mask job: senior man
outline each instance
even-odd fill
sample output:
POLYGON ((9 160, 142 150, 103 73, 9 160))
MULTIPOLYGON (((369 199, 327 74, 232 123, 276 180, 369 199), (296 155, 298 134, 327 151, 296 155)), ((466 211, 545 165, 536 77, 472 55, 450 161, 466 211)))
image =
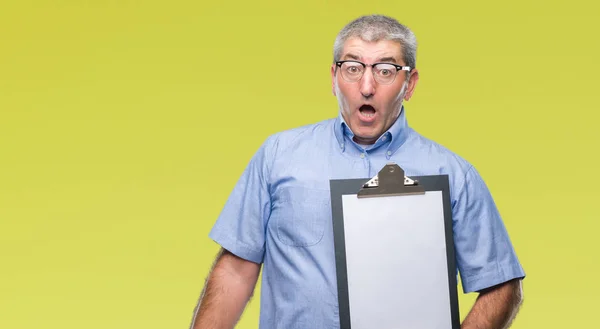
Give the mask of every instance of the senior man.
POLYGON ((462 324, 462 329, 507 328, 515 316, 522 299, 521 281, 525 275, 488 188, 474 167, 464 159, 441 145, 424 137, 409 126, 403 101, 411 99, 420 75, 416 67, 416 38, 410 29, 387 16, 371 15, 357 18, 343 28, 335 40, 333 62, 331 66, 332 90, 339 102, 339 116, 316 123, 280 132, 267 138, 252 158, 232 191, 209 236, 222 247, 214 263, 193 316, 192 328, 234 328, 252 295, 262 266, 262 280, 259 329, 320 329, 339 328, 339 320, 335 260, 331 215, 329 180, 373 177, 387 163, 394 162, 403 168, 408 176, 445 174, 449 175, 456 260, 464 292, 478 292, 478 297, 462 324))

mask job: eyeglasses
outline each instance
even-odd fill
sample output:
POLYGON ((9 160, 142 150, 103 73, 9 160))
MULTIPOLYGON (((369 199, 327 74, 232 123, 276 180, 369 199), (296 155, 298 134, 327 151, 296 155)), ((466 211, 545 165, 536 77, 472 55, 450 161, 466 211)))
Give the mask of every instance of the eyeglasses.
POLYGON ((344 79, 349 82, 357 82, 362 78, 367 66, 372 67, 374 79, 381 84, 389 84, 393 83, 399 71, 406 71, 410 72, 411 68, 408 66, 402 66, 390 63, 381 63, 367 64, 357 61, 347 60, 345 61, 337 61, 336 66, 340 68, 341 74, 344 79))

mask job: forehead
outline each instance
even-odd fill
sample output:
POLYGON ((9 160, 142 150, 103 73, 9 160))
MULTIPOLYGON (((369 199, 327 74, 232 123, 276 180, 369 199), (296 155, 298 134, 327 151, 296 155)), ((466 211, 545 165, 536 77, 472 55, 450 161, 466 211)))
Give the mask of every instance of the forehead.
POLYGON ((387 61, 391 60, 397 63, 402 63, 402 48, 400 43, 392 40, 382 40, 374 42, 368 42, 356 37, 347 40, 344 45, 341 56, 341 59, 354 59, 369 62, 375 62, 384 59, 387 61))

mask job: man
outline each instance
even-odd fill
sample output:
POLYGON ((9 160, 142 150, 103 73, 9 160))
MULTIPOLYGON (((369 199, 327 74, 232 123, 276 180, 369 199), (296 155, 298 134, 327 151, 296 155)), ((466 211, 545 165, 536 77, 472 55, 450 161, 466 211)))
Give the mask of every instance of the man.
POLYGON ((407 115, 402 103, 413 95, 419 76, 416 66, 416 38, 410 30, 390 17, 375 15, 359 18, 348 24, 338 35, 334 45, 334 61, 331 67, 332 89, 339 102, 339 117, 275 134, 267 139, 253 157, 234 188, 209 236, 222 246, 195 311, 192 327, 196 329, 234 328, 254 290, 261 267, 263 271, 260 322, 260 329, 312 329, 339 328, 335 263, 328 180, 373 177, 386 163, 394 162, 404 169, 407 176, 439 174, 448 174, 450 180, 456 259, 465 292, 479 292, 478 299, 462 324, 462 329, 489 328, 507 328, 521 303, 521 279, 525 276, 488 189, 476 170, 466 161, 442 146, 420 135, 407 124, 407 115))

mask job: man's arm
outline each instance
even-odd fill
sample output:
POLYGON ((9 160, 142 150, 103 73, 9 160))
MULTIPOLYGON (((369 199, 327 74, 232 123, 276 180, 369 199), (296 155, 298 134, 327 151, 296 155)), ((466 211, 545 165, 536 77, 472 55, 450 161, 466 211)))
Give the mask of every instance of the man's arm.
POLYGON ((247 304, 253 293, 260 271, 260 265, 256 263, 245 260, 234 255, 225 249, 221 249, 210 272, 196 308, 194 311, 194 317, 191 325, 191 329, 232 329, 239 320, 247 304))
POLYGON ((461 325, 461 329, 504 329, 509 328, 518 311, 523 299, 522 290, 522 284, 520 279, 515 279, 488 289, 481 291, 472 308, 461 325))

